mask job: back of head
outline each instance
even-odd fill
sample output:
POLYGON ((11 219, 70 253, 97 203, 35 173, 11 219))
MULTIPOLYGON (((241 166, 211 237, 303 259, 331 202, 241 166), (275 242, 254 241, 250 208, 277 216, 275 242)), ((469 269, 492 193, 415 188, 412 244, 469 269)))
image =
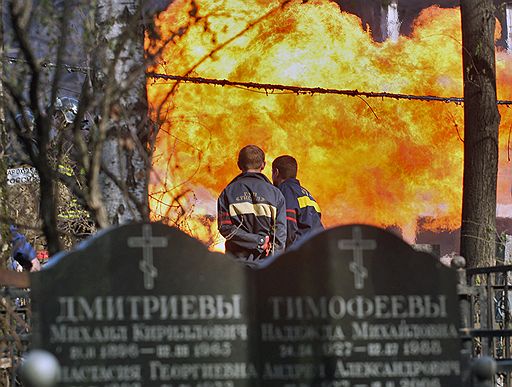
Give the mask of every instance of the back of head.
POLYGON ((237 165, 242 172, 253 169, 260 169, 264 165, 265 159, 265 155, 262 149, 255 145, 248 145, 243 148, 239 152, 237 165))
POLYGON ((279 176, 283 179, 296 178, 297 174, 298 166, 296 159, 294 157, 287 155, 283 155, 278 157, 273 161, 272 166, 273 170, 277 169, 279 172, 279 176))

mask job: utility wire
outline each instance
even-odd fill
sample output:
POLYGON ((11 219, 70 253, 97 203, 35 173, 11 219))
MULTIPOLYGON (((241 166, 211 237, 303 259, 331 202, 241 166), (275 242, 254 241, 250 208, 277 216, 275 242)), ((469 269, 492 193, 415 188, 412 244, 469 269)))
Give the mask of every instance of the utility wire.
MULTIPOLYGON (((193 83, 198 84, 207 84, 223 86, 242 87, 250 89, 262 89, 268 94, 272 94, 272 91, 288 91, 299 95, 304 94, 314 95, 315 94, 334 94, 352 96, 361 96, 371 98, 388 98, 400 100, 401 99, 425 101, 430 101, 460 104, 464 104, 464 99, 460 97, 447 97, 405 94, 384 92, 369 92, 356 90, 324 88, 316 87, 307 87, 273 84, 234 81, 197 77, 183 76, 154 73, 146 73, 149 78, 193 83)), ((512 100, 498 100, 496 105, 512 106, 512 100)))
MULTIPOLYGON (((464 99, 460 97, 446 97, 422 95, 417 95, 383 92, 369 92, 356 90, 324 88, 318 87, 306 87, 264 83, 233 81, 200 77, 183 76, 163 74, 150 72, 146 74, 149 78, 192 83, 199 84, 205 84, 263 90, 267 94, 271 94, 275 91, 285 91, 297 94, 297 95, 332 94, 352 96, 361 96, 369 98, 387 98, 399 100, 405 99, 432 102, 439 102, 460 104, 464 104, 464 99)), ((68 72, 80 72, 85 74, 94 69, 87 67, 64 64, 60 66, 65 68, 68 72)), ((9 56, 4 56, 4 61, 11 63, 26 63, 26 60, 20 58, 9 56)), ((39 64, 44 68, 55 68, 59 67, 58 65, 48 61, 44 61, 39 64)), ((496 104, 509 107, 512 106, 512 100, 497 100, 496 104)))
MULTIPOLYGON (((59 67, 63 68, 70 73, 77 72, 86 74, 94 69, 88 67, 65 64, 60 65, 47 61, 42 61, 39 63, 42 68, 55 68, 59 67)), ((22 59, 17 57, 8 56, 4 56, 3 61, 10 64, 17 63, 27 63, 26 59, 22 59)))

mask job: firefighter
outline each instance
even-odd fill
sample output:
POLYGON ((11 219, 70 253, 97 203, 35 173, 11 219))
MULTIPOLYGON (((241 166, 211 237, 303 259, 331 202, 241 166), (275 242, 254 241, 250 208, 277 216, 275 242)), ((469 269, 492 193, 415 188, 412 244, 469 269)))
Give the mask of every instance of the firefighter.
POLYGON ((295 247, 307 237, 324 229, 321 220, 321 213, 319 205, 310 193, 305 188, 301 186, 299 181, 296 177, 298 167, 296 159, 288 155, 284 155, 276 158, 272 164, 272 178, 274 185, 278 187, 285 197, 286 203, 287 237, 286 244, 286 248, 295 247))
POLYGON ((226 239, 226 252, 233 254, 237 259, 252 267, 257 267, 270 255, 277 254, 284 251, 286 239, 286 214, 285 200, 282 194, 262 172, 265 165, 265 156, 263 150, 255 145, 248 145, 240 150, 237 163, 241 173, 231 181, 218 198, 218 230, 226 239))

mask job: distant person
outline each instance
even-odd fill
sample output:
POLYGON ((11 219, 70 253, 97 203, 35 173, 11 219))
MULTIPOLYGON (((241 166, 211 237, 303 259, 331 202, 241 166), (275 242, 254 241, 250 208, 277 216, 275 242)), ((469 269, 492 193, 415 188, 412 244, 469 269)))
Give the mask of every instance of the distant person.
POLYGON ((297 176, 298 165, 296 159, 288 155, 284 155, 276 158, 272 164, 272 177, 274 185, 278 187, 285 197, 286 203, 287 236, 286 245, 286 249, 295 246, 309 236, 324 229, 321 219, 321 213, 320 208, 313 196, 306 189, 301 186, 297 176))
POLYGON ((0 268, 0 286, 5 286, 22 288, 26 288, 30 287, 30 278, 27 271, 35 271, 41 268, 38 261, 34 264, 35 252, 32 247, 26 240, 25 236, 19 233, 14 226, 10 226, 11 236, 11 256, 9 259, 13 265, 9 265, 10 269, 0 268), (17 271, 17 267, 24 271, 17 271))
POLYGON ((10 228, 12 240, 12 246, 11 255, 12 259, 20 265, 26 271, 39 271, 41 267, 39 260, 36 255, 36 252, 29 242, 27 241, 25 236, 17 231, 16 227, 11 225, 10 228))
POLYGON ((285 248, 286 238, 286 214, 285 200, 282 194, 269 180, 262 172, 265 166, 265 155, 262 149, 255 145, 248 145, 240 150, 238 157, 238 166, 242 173, 232 180, 219 196, 217 204, 218 210, 218 230, 226 239, 226 251, 250 266, 258 266, 266 257, 283 252, 285 248))

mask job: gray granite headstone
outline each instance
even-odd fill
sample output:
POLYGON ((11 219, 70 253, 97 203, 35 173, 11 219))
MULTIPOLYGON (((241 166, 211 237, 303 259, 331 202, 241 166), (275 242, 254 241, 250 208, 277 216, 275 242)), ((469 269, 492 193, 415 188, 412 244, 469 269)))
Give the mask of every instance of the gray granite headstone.
POLYGON ((303 385, 349 387, 460 386, 460 371, 459 309, 456 291, 456 273, 443 265, 430 254, 416 251, 396 236, 375 227, 353 225, 331 229, 316 236, 297 250, 279 257, 264 270, 255 273, 257 294, 257 320, 260 327, 259 348, 263 386, 303 385))
POLYGON ((356 225, 335 228, 315 236, 298 249, 275 258, 264 268, 257 270, 247 268, 224 255, 210 252, 199 242, 179 231, 160 224, 137 224, 124 226, 99 234, 75 251, 54 258, 52 265, 38 273, 31 274, 34 328, 33 346, 53 352, 62 365, 61 385, 83 387, 177 387, 298 386, 345 387, 460 386, 458 320, 455 273, 425 253, 415 251, 400 239, 378 228, 356 225))

